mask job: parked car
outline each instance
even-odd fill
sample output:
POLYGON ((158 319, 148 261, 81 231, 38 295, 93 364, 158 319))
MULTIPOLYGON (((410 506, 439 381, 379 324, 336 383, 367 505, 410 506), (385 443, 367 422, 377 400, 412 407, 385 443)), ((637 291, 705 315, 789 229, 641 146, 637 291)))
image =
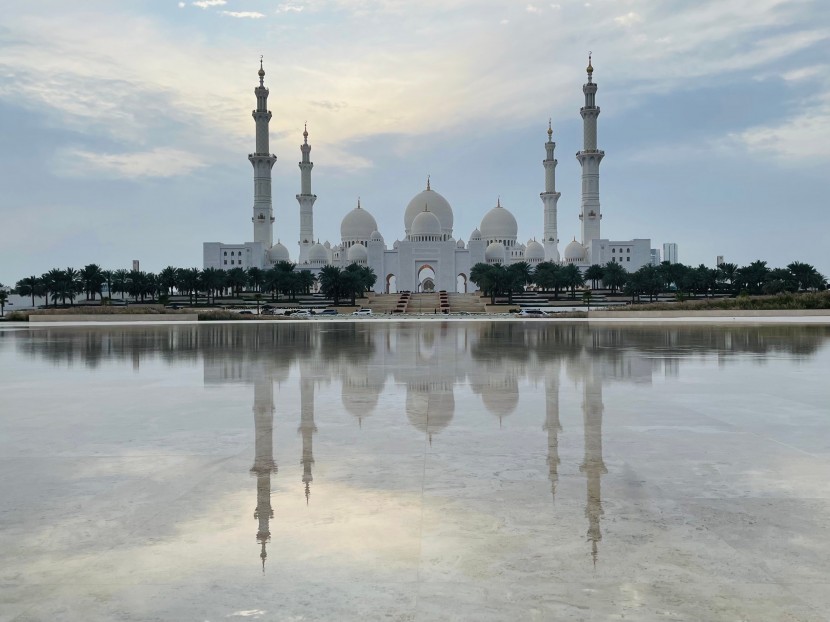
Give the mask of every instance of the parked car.
POLYGON ((335 309, 324 309, 318 312, 319 315, 328 316, 338 315, 338 311, 335 309))
POLYGON ((244 309, 238 312, 241 315, 252 315, 255 313, 251 310, 247 309, 244 309))
POLYGON ((522 309, 518 315, 522 317, 545 317, 546 315, 542 310, 538 309, 522 309))
POLYGON ((312 314, 309 310, 305 309, 300 309, 302 310, 297 310, 292 313, 291 312, 291 317, 294 318, 310 318, 312 314))
POLYGON ((355 316, 372 316, 373 314, 372 310, 367 308, 365 309, 359 309, 353 312, 352 315, 355 316))

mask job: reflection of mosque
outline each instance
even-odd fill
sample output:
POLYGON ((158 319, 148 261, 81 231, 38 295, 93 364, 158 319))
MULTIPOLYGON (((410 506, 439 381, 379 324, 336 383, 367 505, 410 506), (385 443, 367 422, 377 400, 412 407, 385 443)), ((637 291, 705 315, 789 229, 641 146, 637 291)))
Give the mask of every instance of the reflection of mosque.
MULTIPOLYGON (((141 361, 159 359, 168 364, 204 360, 204 384, 251 383, 254 397, 255 454, 251 474, 256 477, 257 500, 254 517, 258 524, 257 540, 264 569, 274 510, 271 501, 272 479, 277 473, 274 449, 275 384, 285 388, 292 368, 299 369, 299 434, 302 440, 301 483, 306 502, 310 501, 314 465, 313 442, 316 431, 314 405, 315 387, 339 379, 343 407, 364 428, 389 380, 407 390, 403 407, 408 421, 430 444, 452 422, 456 407, 455 388, 467 385, 487 412, 502 421, 517 409, 521 380, 543 382, 545 395, 544 429, 547 434, 547 463, 552 499, 556 499, 559 484, 560 384, 565 377, 581 385, 584 455, 578 470, 585 476, 587 535, 596 564, 603 512, 600 478, 607 472, 602 447, 603 385, 612 382, 650 383, 655 370, 676 377, 681 361, 714 354, 726 365, 732 355, 783 352, 797 356, 812 356, 830 337, 830 328, 818 326, 725 327, 614 327, 559 323, 425 323, 376 324, 369 329, 356 323, 331 324, 323 328, 309 324, 164 326, 133 328, 38 328, 39 339, 32 339, 23 332, 9 334, 24 355, 41 356, 57 365, 98 365, 102 360, 122 359, 138 370, 141 361)), ((280 412, 283 421, 290 413, 280 412)))

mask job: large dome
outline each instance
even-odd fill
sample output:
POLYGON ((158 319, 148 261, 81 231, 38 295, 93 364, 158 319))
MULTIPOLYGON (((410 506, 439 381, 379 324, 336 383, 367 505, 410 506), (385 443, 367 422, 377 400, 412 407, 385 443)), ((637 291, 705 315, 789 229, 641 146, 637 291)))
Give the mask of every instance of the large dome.
POLYGON ((517 235, 518 228, 516 219, 511 212, 500 205, 500 201, 498 201, 497 206, 493 208, 486 214, 482 220, 480 228, 482 238, 487 241, 500 240, 507 240, 515 242, 517 235))
POLYGON ((442 225, 437 216, 432 212, 425 209, 418 214, 412 222, 411 226, 410 237, 431 236, 440 236, 442 233, 442 225))
POLYGON ((270 248, 268 253, 269 257, 271 263, 276 263, 282 261, 290 261, 290 258, 288 249, 278 241, 277 243, 270 248))
POLYGON ((438 219, 441 225, 441 232, 448 236, 452 235, 453 224, 454 220, 452 208, 448 202, 442 195, 431 189, 430 185, 428 180, 427 189, 416 195, 409 203, 405 211, 405 233, 410 234, 415 218, 426 209, 434 214, 438 219))
POLYGON ((582 261, 585 257, 585 248, 578 242, 575 239, 566 246, 564 253, 564 259, 566 263, 573 263, 582 261))
POLYGON ((343 219, 341 223, 341 237, 343 242, 360 241, 368 241, 374 231, 378 230, 377 224, 373 216, 366 210, 362 209, 359 200, 357 207, 350 211, 343 219))

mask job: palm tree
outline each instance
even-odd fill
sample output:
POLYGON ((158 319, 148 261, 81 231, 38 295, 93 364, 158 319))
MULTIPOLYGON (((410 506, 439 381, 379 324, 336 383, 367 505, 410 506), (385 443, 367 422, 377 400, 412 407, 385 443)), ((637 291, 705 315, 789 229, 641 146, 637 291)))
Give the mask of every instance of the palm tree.
POLYGON ((505 286, 508 296, 508 304, 513 304, 513 293, 524 291, 525 286, 532 281, 532 270, 529 264, 525 262, 518 262, 507 267, 506 272, 506 281, 505 286))
MULTIPOLYGON (((309 294, 317 279, 313 273, 308 270, 301 270, 298 274, 298 279, 300 288, 305 294, 309 294)), ((376 279, 373 270, 371 275, 376 279)), ((366 269, 371 271, 371 267, 366 269)), ((372 285, 374 285, 373 281, 372 285)))
POLYGON ((264 271, 260 268, 256 267, 252 267, 247 270, 248 282, 254 291, 262 291, 262 287, 264 283, 264 271))
POLYGON ((102 275, 106 284, 107 284, 108 297, 111 301, 113 291, 112 290, 112 285, 114 273, 110 270, 103 270, 102 275))
POLYGON ((177 286, 179 278, 179 270, 171 266, 167 266, 158 274, 158 284, 162 293, 169 295, 177 286))
POLYGON ((472 266, 470 273, 470 281, 474 283, 481 290, 484 295, 489 295, 491 299, 491 304, 495 304, 495 299, 497 292, 496 274, 493 269, 493 265, 480 262, 472 266))
MULTIPOLYGON (((55 291, 58 282, 63 276, 63 271, 55 268, 42 275, 41 280, 44 290, 44 295, 46 298, 46 306, 48 307, 49 296, 55 291)), ((53 296, 53 301, 55 300, 53 296)))
POLYGON ((61 298, 63 303, 65 304, 65 298, 69 298, 71 304, 74 304, 74 300, 76 295, 84 291, 84 285, 81 279, 81 273, 73 268, 69 267, 63 271, 63 280, 61 284, 62 292, 61 298))
POLYGON ((606 287, 610 288, 613 293, 624 286, 628 276, 624 268, 619 264, 615 262, 608 262, 603 267, 603 283, 606 287))
POLYGON ((738 266, 733 263, 728 263, 724 262, 717 266, 719 280, 728 282, 730 290, 734 290, 734 285, 737 274, 738 266))
POLYGON ((22 296, 31 296, 32 308, 35 308, 35 297, 43 294, 43 287, 42 280, 34 276, 27 277, 17 282, 15 288, 18 294, 22 296))
POLYGON ((787 265, 787 269, 798 286, 798 290, 818 289, 824 280, 821 274, 810 264, 795 261, 787 265))
POLYGON ((579 268, 574 264, 567 264, 563 270, 563 279, 565 286, 571 288, 571 297, 575 300, 575 288, 584 286, 584 282, 585 280, 579 268))
POLYGON ((227 284, 236 296, 240 295, 243 288, 248 284, 249 280, 248 273, 244 268, 238 267, 229 270, 226 274, 227 284))
POLYGON ((111 293, 118 293, 123 296, 127 292, 128 272, 126 269, 118 269, 112 273, 111 293))
POLYGON ((338 267, 328 265, 321 268, 318 278, 322 292, 325 297, 333 299, 334 306, 339 305, 341 281, 341 274, 342 270, 338 267))
POLYGON ((191 268, 187 269, 181 269, 177 271, 177 288, 181 291, 187 292, 189 299, 189 303, 192 307, 194 303, 194 293, 197 297, 197 303, 198 301, 198 290, 201 280, 201 275, 198 268, 191 268))
POLYGON ((207 292, 209 304, 210 302, 211 293, 213 296, 214 305, 216 300, 216 292, 221 291, 226 285, 226 273, 222 270, 214 268, 207 268, 201 272, 201 288, 207 292))
POLYGON ((0 317, 4 316, 4 311, 8 298, 8 292, 2 284, 0 284, 0 317))
POLYGON ((593 264, 588 267, 585 273, 585 279, 590 280, 592 289, 597 289, 598 283, 603 280, 604 271, 602 266, 598 264, 593 264))
POLYGON ((533 276, 535 284, 544 291, 553 289, 555 294, 555 299, 558 299, 559 290, 562 285, 562 266, 553 262, 548 261, 537 264, 533 276))
POLYGON ((101 295, 102 286, 105 280, 102 270, 97 264, 89 264, 82 269, 79 274, 87 300, 95 300, 96 294, 101 295))

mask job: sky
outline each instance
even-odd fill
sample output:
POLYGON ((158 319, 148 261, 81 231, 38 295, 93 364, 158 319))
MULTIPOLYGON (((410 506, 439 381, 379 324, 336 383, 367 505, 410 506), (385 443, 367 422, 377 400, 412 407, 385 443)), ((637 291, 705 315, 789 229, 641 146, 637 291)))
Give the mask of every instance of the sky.
POLYGON ((714 265, 717 254, 739 265, 763 258, 773 267, 804 260, 830 276, 830 211, 828 207, 830 148, 830 3, 825 0, 524 0, 172 0, 4 0, 0 32, 0 283, 10 285, 24 276, 93 262, 110 269, 127 268, 137 258, 144 270, 157 271, 166 266, 201 267, 203 241, 238 243, 252 240, 253 171, 246 155, 253 150, 256 73, 263 56, 271 112, 271 149, 279 158, 273 170, 274 234, 297 259, 300 142, 305 121, 312 146, 315 238, 338 243, 340 220, 358 201, 374 215, 388 246, 403 236, 403 211, 411 198, 426 187, 426 176, 454 208, 456 237, 466 240, 498 198, 519 220, 519 241, 542 237, 543 162, 548 118, 557 141, 560 251, 579 233, 581 117, 588 51, 592 51, 600 118, 602 232, 609 239, 651 238, 653 247, 676 241, 682 263, 714 265))

